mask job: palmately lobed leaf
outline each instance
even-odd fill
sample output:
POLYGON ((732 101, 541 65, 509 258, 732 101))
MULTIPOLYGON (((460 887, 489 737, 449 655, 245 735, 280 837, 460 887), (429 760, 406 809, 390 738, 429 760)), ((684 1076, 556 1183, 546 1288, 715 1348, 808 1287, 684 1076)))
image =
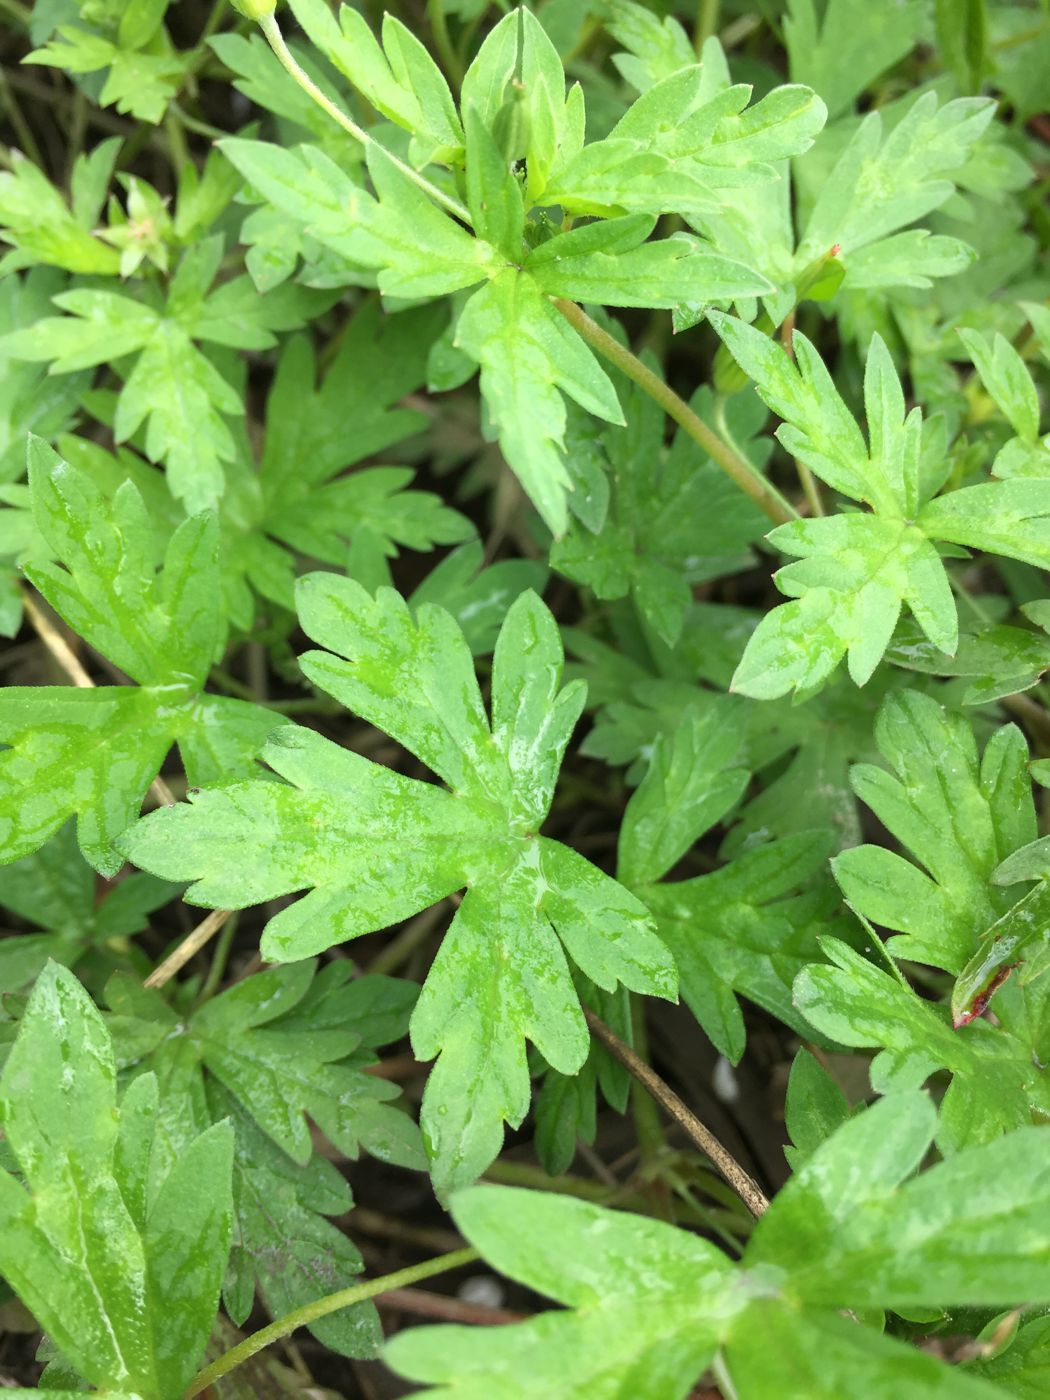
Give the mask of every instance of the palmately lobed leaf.
POLYGON ((993 882, 993 873, 1009 855, 1035 837, 1035 816, 1027 770, 1028 750, 1020 731, 1010 725, 997 730, 980 759, 969 723, 921 694, 907 691, 887 697, 875 725, 876 742, 894 774, 870 765, 857 765, 850 776, 856 793, 929 874, 883 846, 860 845, 835 857, 834 872, 848 899, 867 918, 902 935, 889 945, 896 955, 959 973, 974 951, 979 938, 1015 898, 993 882))
POLYGON ((733 679, 733 689, 755 698, 770 699, 792 692, 801 696, 821 688, 845 655, 853 681, 865 685, 886 653, 905 604, 932 646, 953 657, 959 641, 957 608, 938 546, 970 546, 1036 565, 1050 562, 1050 482, 1022 478, 969 486, 929 499, 944 482, 945 472, 925 461, 919 411, 907 413, 899 376, 879 335, 872 338, 864 374, 868 443, 812 344, 796 331, 792 341, 797 365, 771 337, 742 321, 712 311, 710 319, 738 363, 753 378, 760 397, 784 420, 776 434, 785 448, 840 493, 871 507, 871 513, 843 513, 789 521, 772 532, 769 539, 781 550, 800 559, 775 575, 779 590, 797 599, 766 614, 750 641, 733 679))
POLYGON ((450 615, 430 604, 413 617, 401 596, 382 588, 374 598, 351 579, 317 573, 300 583, 301 621, 308 634, 332 650, 308 653, 301 664, 317 685, 399 740, 449 784, 447 788, 405 777, 295 726, 276 734, 264 757, 286 783, 244 783, 191 795, 191 803, 156 812, 124 836, 121 850, 154 873, 177 870, 192 883, 186 898, 208 906, 242 907, 306 888, 307 895, 272 918, 262 938, 265 956, 290 961, 407 917, 459 890, 468 889, 412 1017, 413 1043, 421 1059, 441 1055, 424 1099, 423 1122, 439 1191, 477 1176, 499 1148, 503 1121, 520 1122, 529 1104, 526 1036, 561 1071, 573 1074, 586 1058, 588 1039, 565 953, 597 984, 674 998, 677 984, 674 966, 641 902, 567 846, 537 836, 552 800, 558 769, 585 697, 579 683, 561 689, 562 648, 554 620, 535 594, 522 594, 507 615, 494 652, 490 721, 483 703, 469 647, 450 615))

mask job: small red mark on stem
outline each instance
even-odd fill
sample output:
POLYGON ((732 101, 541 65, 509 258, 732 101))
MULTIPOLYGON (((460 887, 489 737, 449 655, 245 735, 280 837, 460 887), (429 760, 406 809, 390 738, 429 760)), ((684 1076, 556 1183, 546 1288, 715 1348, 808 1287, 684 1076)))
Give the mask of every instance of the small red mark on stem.
POLYGON ((953 1028, 959 1029, 983 1015, 986 1010, 993 995, 1009 976, 1016 964, 1011 964, 1000 969, 987 988, 974 999, 969 1008, 963 1011, 953 1019, 953 1028))

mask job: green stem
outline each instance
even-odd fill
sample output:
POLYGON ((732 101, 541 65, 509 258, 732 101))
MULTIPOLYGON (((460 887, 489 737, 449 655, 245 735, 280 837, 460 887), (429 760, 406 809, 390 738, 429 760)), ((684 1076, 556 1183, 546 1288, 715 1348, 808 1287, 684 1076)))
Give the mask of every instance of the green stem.
POLYGON ((694 36, 695 48, 698 55, 702 52, 705 42, 717 31, 720 15, 720 0, 700 0, 694 36))
POLYGON ((643 1215, 651 1214, 651 1202, 632 1183, 613 1188, 600 1181, 569 1174, 550 1176, 543 1168, 525 1163, 497 1160, 484 1172, 484 1181, 571 1196, 600 1205, 613 1206, 643 1215))
POLYGON ((195 117, 188 113, 181 105, 174 101, 169 104, 169 113, 177 118, 185 129, 212 141, 220 140, 227 136, 227 132, 195 117))
POLYGON ((39 168, 46 168, 46 163, 31 127, 22 110, 15 93, 2 67, 0 67, 0 105, 6 110, 24 151, 39 168))
POLYGON ((554 304, 588 344, 648 394, 702 449, 777 526, 799 518, 793 506, 741 456, 700 418, 689 405, 631 352, 603 329, 576 304, 561 298, 554 298, 554 304))
POLYGON ((208 973, 197 1000, 197 1005, 201 1005, 210 999, 218 989, 225 971, 234 936, 237 928, 238 916, 236 910, 221 928, 208 973))
POLYGON ((16 0, 0 0, 0 9, 4 10, 25 28, 29 28, 32 16, 30 9, 16 0))
POLYGON ((464 72, 459 56, 451 40, 443 0, 428 0, 427 11, 435 46, 452 86, 458 91, 462 83, 464 72))
POLYGON ((597 1203, 605 1203, 611 1194, 608 1186, 596 1180, 567 1174, 551 1176, 542 1167, 520 1162, 498 1159, 485 1170, 484 1179, 491 1182, 566 1195, 597 1203))
MULTIPOLYGON (((276 57, 298 86, 336 122, 366 149, 375 142, 371 136, 328 98, 301 67, 287 46, 274 15, 270 14, 259 19, 260 27, 276 57)), ((384 147, 380 147, 385 155, 408 179, 450 213, 469 227, 473 224, 469 212, 456 198, 448 195, 384 147)))
POLYGON ((399 933, 368 965, 366 970, 369 975, 383 974, 389 975, 404 964, 435 928, 442 915, 444 901, 424 911, 409 922, 399 933))
POLYGON ((405 1287, 465 1265, 479 1258, 478 1250, 465 1248, 331 1294, 296 1309, 249 1336, 198 1373, 188 1388, 184 1400, 191 1400, 215 1382, 273 1343, 323 1317, 394 1289, 405 1287))
POLYGON ((180 180, 187 165, 193 163, 181 120, 172 105, 169 109, 164 121, 164 128, 169 150, 169 158, 176 181, 180 180))

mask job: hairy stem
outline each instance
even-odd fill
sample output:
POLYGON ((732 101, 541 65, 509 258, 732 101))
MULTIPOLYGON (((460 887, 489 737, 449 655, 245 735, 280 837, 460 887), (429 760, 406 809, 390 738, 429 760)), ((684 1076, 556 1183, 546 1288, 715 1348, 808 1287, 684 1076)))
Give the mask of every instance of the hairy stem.
POLYGON ((638 358, 603 329, 575 303, 561 298, 553 298, 554 304, 586 342, 658 403, 669 417, 673 419, 764 513, 775 524, 780 525, 798 518, 798 512, 771 484, 697 415, 691 407, 638 358))
MULTIPOLYGON (((349 134, 366 148, 374 143, 374 139, 326 96, 303 69, 289 49, 275 17, 271 14, 259 19, 260 27, 276 57, 300 88, 349 134)), ((383 147, 384 155, 409 179, 426 194, 467 226, 471 226, 470 214, 466 207, 453 197, 448 195, 383 147)))
POLYGON ((465 1248, 331 1294, 296 1309, 249 1336, 200 1371, 191 1383, 183 1400, 192 1400, 216 1381, 273 1343, 282 1339, 298 1329, 333 1313, 395 1289, 405 1288, 423 1280, 465 1265, 479 1258, 478 1250, 465 1248))
POLYGON ((583 1007, 588 1026, 610 1052, 628 1071, 661 1105, 701 1151, 707 1156, 727 1183, 757 1218, 768 1208, 769 1202, 756 1183, 731 1154, 658 1075, 589 1008, 583 1007))

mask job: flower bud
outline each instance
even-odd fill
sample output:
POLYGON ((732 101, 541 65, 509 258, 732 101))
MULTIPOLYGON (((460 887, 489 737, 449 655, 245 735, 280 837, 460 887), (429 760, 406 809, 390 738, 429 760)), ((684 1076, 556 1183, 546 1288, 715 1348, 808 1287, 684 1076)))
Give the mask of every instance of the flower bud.
POLYGON ((252 20, 259 21, 272 15, 276 9, 276 0, 231 0, 232 5, 238 12, 252 20))

